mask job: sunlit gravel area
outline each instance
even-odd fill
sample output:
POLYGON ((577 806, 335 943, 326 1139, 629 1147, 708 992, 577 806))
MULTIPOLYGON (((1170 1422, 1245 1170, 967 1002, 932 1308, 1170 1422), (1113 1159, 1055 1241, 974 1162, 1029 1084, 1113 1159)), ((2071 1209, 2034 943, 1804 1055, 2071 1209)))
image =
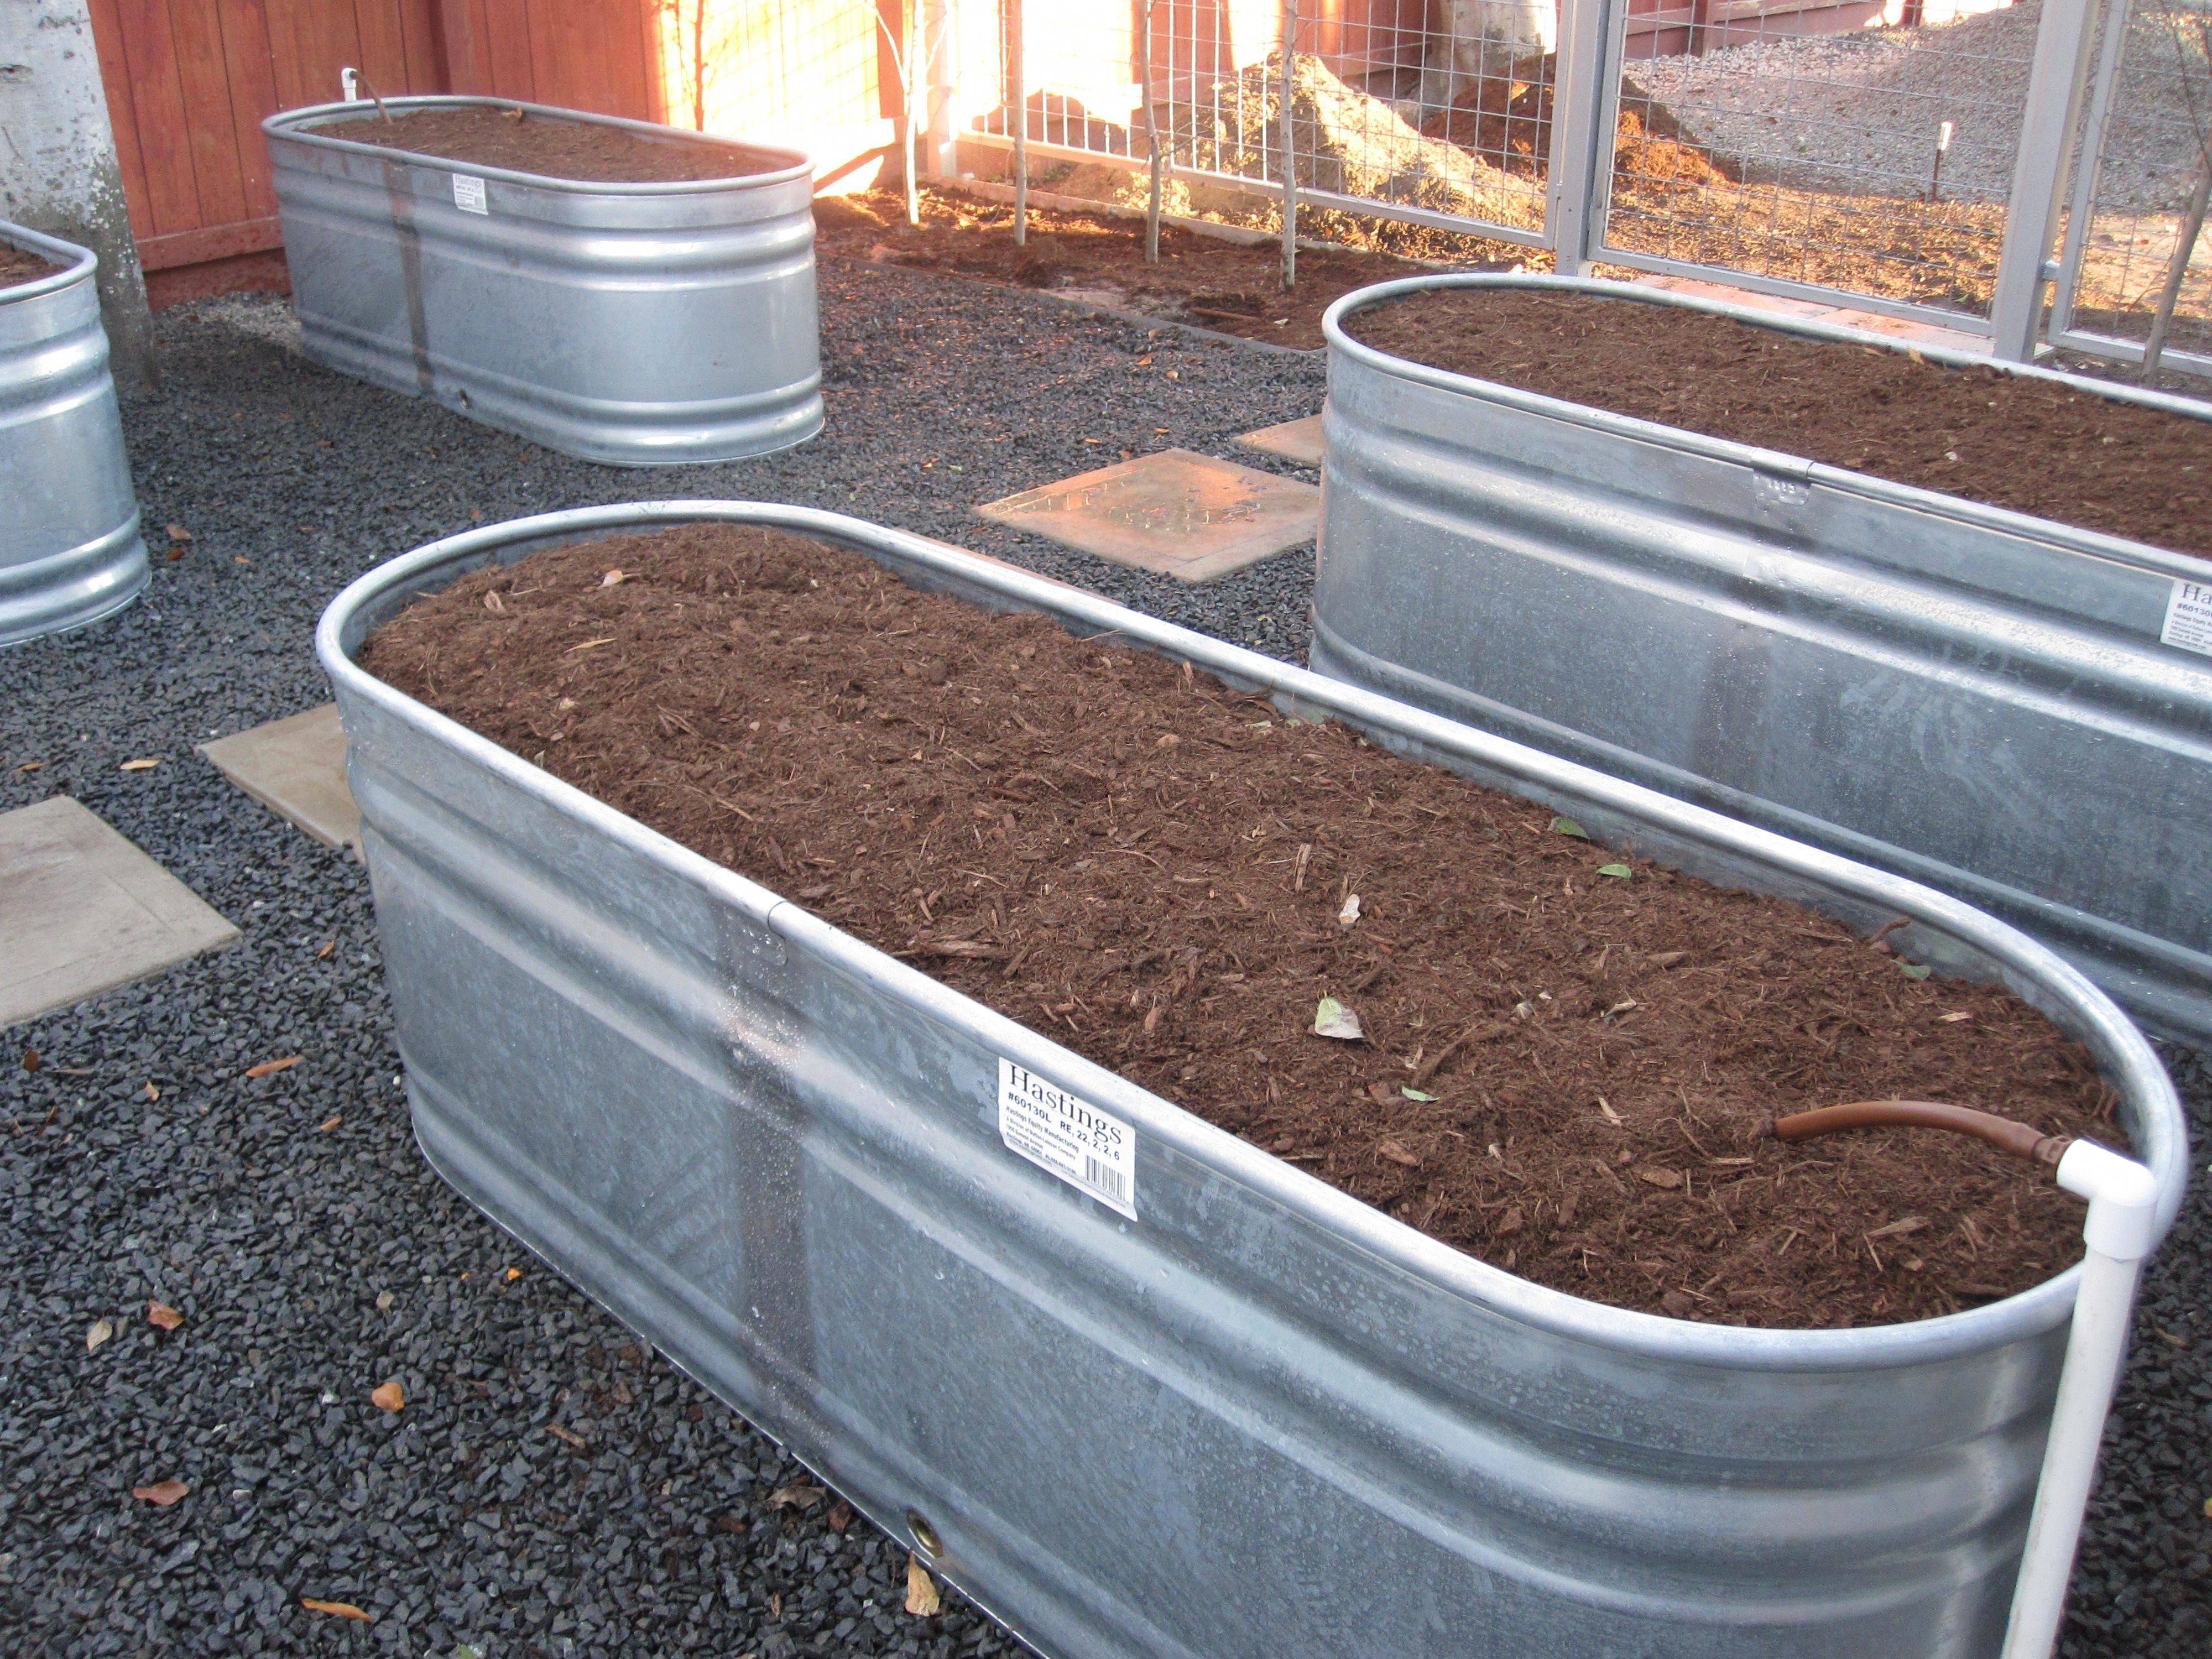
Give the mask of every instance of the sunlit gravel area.
MULTIPOLYGON (((1926 26, 1824 34, 1781 34, 1705 54, 1637 61, 1629 74, 1690 127, 1700 143, 1749 167, 1759 179, 1778 175, 1808 188, 1900 198, 1933 190, 1949 198, 2003 204, 2008 198, 2042 0, 2021 3, 1926 26), (1953 124, 1950 149, 1936 167, 1936 139, 1942 122, 1953 124)), ((2194 178, 2195 152, 2183 137, 2193 120, 2212 120, 2212 84, 2193 24, 2203 0, 2171 0, 2135 7, 2120 67, 2098 198, 2105 211, 2174 212, 2194 178)))

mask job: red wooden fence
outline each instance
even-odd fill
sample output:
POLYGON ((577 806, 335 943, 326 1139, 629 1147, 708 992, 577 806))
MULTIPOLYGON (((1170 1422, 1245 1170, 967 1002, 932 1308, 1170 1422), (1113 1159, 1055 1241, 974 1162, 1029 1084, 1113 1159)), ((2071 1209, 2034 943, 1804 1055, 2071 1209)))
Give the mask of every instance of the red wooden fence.
POLYGON ((429 0, 441 15, 451 91, 484 94, 648 120, 665 119, 657 18, 663 7, 657 0, 429 0))
POLYGON ((133 227, 155 304, 241 287, 283 285, 280 238, 259 121, 275 111, 338 99, 342 67, 358 67, 379 93, 483 92, 653 120, 663 117, 655 15, 663 0, 90 0, 94 30, 133 227))

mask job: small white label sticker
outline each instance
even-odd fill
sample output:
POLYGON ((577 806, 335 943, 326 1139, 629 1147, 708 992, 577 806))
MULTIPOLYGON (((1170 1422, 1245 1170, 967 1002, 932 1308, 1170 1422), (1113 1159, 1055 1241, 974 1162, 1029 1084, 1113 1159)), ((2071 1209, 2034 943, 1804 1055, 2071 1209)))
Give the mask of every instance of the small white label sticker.
POLYGON ((456 173, 452 179, 454 204, 460 210, 482 215, 488 215, 488 205, 484 179, 478 177, 456 173))
POLYGON ((2175 580, 2160 635, 2161 643, 2212 656, 2212 584, 2175 580))
POLYGON ((1132 1220, 1137 1219, 1135 1180, 1136 1138, 1131 1125, 1001 1057, 1000 1066, 998 1112, 1000 1133, 1006 1147, 1096 1198, 1132 1220))

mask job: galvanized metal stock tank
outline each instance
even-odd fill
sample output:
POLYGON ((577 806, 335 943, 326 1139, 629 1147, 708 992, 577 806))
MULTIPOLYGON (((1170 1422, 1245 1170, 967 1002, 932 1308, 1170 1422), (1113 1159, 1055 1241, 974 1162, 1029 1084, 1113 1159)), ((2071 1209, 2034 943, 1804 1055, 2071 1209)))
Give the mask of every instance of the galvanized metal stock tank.
MULTIPOLYGON (((1846 331, 1611 283, 1548 276, 1471 276, 1413 278, 1356 291, 1331 307, 1323 507, 1311 665, 1317 670, 1928 883, 2002 917, 2060 949, 2151 1026, 2202 1044, 2212 1036, 2212 657, 2160 641, 2170 606, 2185 583, 2212 584, 2212 564, 2184 555, 1405 362, 1361 344, 1346 331, 1358 312, 1423 289, 1566 290, 1705 312, 1801 336, 1905 349, 1846 331)), ((2206 416, 2201 404, 2008 365, 2079 392, 2206 416)), ((1989 363, 1922 346, 1939 362, 1989 363)))
POLYGON ((325 612, 317 645, 342 707, 415 1127, 425 1154, 462 1192, 1046 1653, 1151 1659, 1405 1659, 1408 1655, 1967 1659, 1996 1652, 2048 1420, 2075 1273, 1992 1306, 1906 1327, 1805 1332, 1732 1329, 1614 1310, 1534 1285, 1431 1240, 845 934, 796 903, 677 844, 370 677, 353 659, 371 629, 465 571, 559 542, 708 519, 777 525, 853 546, 917 586, 1187 660, 1306 719, 1340 718, 1381 743, 1575 815, 1596 835, 1734 883, 1805 899, 1868 927, 1900 916, 1914 957, 2009 983, 2091 1047, 2172 1219, 2187 1157, 2177 1100, 2146 1040, 2078 971, 2019 933, 1929 890, 937 543, 805 508, 674 501, 571 511, 472 531, 405 555, 356 581, 325 612), (1134 1221, 1009 1152, 994 1116, 1002 1060, 1121 1118, 1136 1133, 1134 1221))
MULTIPOLYGON (((617 184, 565 181, 325 137, 317 127, 376 114, 375 105, 358 101, 284 112, 264 120, 295 306, 311 357, 395 391, 433 398, 483 422, 583 459, 635 466, 726 460, 782 449, 814 435, 823 423, 810 161, 796 151, 739 145, 759 173, 725 180, 617 184)), ((698 136, 658 125, 483 97, 387 99, 394 114, 441 107, 514 108, 538 117, 631 130, 667 144, 704 144, 698 136)))
POLYGON ((82 627, 125 607, 143 591, 149 577, 96 293, 96 257, 85 249, 0 221, 0 242, 40 255, 58 267, 49 276, 0 289, 0 647, 82 627))

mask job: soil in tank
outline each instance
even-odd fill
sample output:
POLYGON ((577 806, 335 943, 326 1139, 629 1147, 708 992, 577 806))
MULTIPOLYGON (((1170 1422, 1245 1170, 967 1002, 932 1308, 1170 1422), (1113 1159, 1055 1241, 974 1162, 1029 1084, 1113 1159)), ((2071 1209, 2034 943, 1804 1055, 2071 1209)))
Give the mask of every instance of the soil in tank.
POLYGON ((680 136, 662 137, 594 121, 540 115, 518 109, 474 106, 412 111, 386 119, 375 116, 317 125, 306 130, 313 135, 405 150, 444 160, 576 182, 615 183, 696 182, 742 178, 787 168, 792 161, 738 145, 680 136))
POLYGON ((1884 1130, 1784 1146, 1762 1133, 1771 1115, 1860 1099, 1932 1097, 2124 1146, 2085 1050, 1996 987, 1944 981, 1798 904, 1733 891, 1594 844, 1545 809, 1382 751, 1340 726, 1306 724, 1154 656, 915 591, 857 553, 759 527, 703 525, 569 545, 468 575, 393 619, 362 652, 368 671, 631 816, 786 894, 860 938, 1439 1239, 1547 1285, 1617 1305, 1744 1326, 1838 1327, 1929 1317, 2033 1286, 2077 1258, 2081 1207, 2023 1164, 1948 1135, 1884 1130), (1323 997, 1358 1015, 1360 1041, 1315 1034, 1323 997))
POLYGON ((1484 380, 2188 553, 2212 558, 2212 422, 2116 400, 2071 386, 1979 367, 1955 368, 1873 345, 1814 339, 1675 306, 1555 290, 1436 289, 1356 312, 1345 325, 1352 339, 1396 356, 1484 380))

